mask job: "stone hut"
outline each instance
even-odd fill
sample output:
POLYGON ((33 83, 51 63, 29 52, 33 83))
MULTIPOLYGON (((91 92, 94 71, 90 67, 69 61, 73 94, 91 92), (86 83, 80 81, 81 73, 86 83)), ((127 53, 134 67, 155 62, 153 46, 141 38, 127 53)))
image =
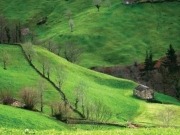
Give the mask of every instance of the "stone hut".
POLYGON ((146 100, 153 99, 154 97, 154 90, 149 88, 150 87, 148 87, 144 85, 140 84, 134 89, 133 94, 133 95, 139 98, 146 100))

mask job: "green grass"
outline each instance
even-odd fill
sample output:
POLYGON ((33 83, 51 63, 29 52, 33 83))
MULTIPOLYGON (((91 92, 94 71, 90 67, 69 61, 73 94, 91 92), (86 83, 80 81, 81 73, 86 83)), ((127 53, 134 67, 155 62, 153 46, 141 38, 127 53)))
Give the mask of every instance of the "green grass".
POLYGON ((155 93, 155 99, 163 103, 168 104, 173 104, 180 105, 180 102, 176 99, 170 96, 159 93, 155 93))
MULTIPOLYGON (((7 70, 4 70, 2 65, 2 61, 0 61, 0 90, 8 90, 17 98, 15 99, 19 99, 19 93, 23 88, 27 87, 31 87, 38 88, 38 84, 42 78, 31 68, 23 55, 23 54, 20 47, 14 46, 0 45, 0 54, 2 54, 2 52, 6 51, 10 56, 9 64, 7 66, 7 70)), ((60 99, 59 93, 49 84, 44 80, 46 84, 46 88, 43 94, 44 96, 44 101, 46 105, 45 108, 45 112, 49 113, 49 110, 47 105, 53 101, 53 100, 57 100, 60 99)))
MULTIPOLYGON (((49 130, 39 131, 29 130, 29 133, 34 133, 38 135, 45 135, 43 134, 50 135, 57 135, 61 134, 66 135, 103 135, 101 134, 106 135, 153 135, 175 135, 179 134, 180 130, 180 129, 170 128, 153 128, 151 129, 147 128, 145 128, 140 129, 125 129, 127 130, 122 129, 105 131, 100 130, 90 131, 76 130, 78 131, 65 131, 49 130)), ((20 135, 24 134, 24 130, 10 129, 1 128, 0 131, 1 134, 3 135, 7 135, 11 134, 16 135, 20 135)))
MULTIPOLYGON (((62 86, 63 91, 72 104, 76 103, 75 102, 75 94, 74 90, 79 84, 83 84, 86 98, 87 101, 91 102, 95 100, 97 100, 101 101, 110 108, 111 111, 113 111, 113 117, 110 121, 122 122, 123 118, 127 120, 132 120, 141 115, 151 103, 147 103, 141 100, 138 100, 132 96, 132 91, 133 89, 137 84, 131 81, 123 79, 120 79, 110 76, 95 72, 71 63, 70 63, 54 54, 42 48, 37 47, 35 48, 36 52, 38 58, 39 57, 45 56, 48 61, 49 58, 50 63, 48 64, 53 65, 57 65, 51 67, 55 69, 51 71, 51 76, 50 78, 55 82, 56 82, 57 76, 55 68, 57 67, 66 73, 64 82, 62 86)), ((164 103, 169 103, 173 104, 178 105, 180 104, 177 100, 171 97, 160 94, 157 93, 155 98, 158 100, 162 101, 164 103)), ((34 63, 41 71, 41 65, 37 62, 39 61, 34 61, 34 63)), ((150 109, 149 111, 148 109, 147 113, 151 113, 150 109)), ((172 106, 172 108, 176 107, 177 106, 172 106)), ((167 105, 163 105, 164 108, 167 105)), ((178 111, 180 111, 179 108, 178 111)))
MULTIPOLYGON (((74 89, 81 84, 83 87, 86 99, 87 102, 100 101, 104 103, 113 113, 113 115, 109 122, 121 123, 125 123, 127 122, 122 120, 125 119, 130 121, 145 122, 143 121, 149 122, 151 120, 151 124, 155 124, 155 118, 151 119, 149 117, 145 117, 150 115, 153 116, 157 113, 151 110, 156 110, 161 106, 162 109, 167 107, 167 105, 146 103, 145 101, 139 100, 132 96, 132 91, 137 84, 129 80, 121 79, 93 71, 87 69, 74 64, 70 63, 64 59, 50 52, 45 49, 38 47, 34 47, 35 55, 33 60, 33 64, 42 72, 42 66, 39 61, 39 60, 43 55, 51 66, 50 79, 56 83, 57 77, 56 67, 64 72, 64 79, 62 87, 63 92, 65 93, 70 103, 74 106, 75 100, 75 93, 74 89), (153 109, 150 109, 153 105, 153 109)), ((0 52, 7 51, 11 56, 11 64, 8 65, 8 69, 4 70, 1 65, 0 72, 1 77, 0 81, 0 85, 1 89, 7 88, 13 92, 18 99, 18 91, 24 87, 31 86, 36 86, 40 77, 29 65, 25 59, 20 48, 21 47, 14 46, 0 45, 0 52)), ((44 97, 46 106, 45 113, 49 115, 50 114, 48 104, 54 101, 59 101, 59 95, 55 89, 47 82, 46 83, 48 87, 46 91, 44 97)), ((178 105, 171 105, 172 110, 174 107, 179 113, 179 102, 173 98, 161 94, 157 94, 156 98, 166 103, 168 102, 178 105)), ((1 117, 1 122, 5 121, 5 124, 0 123, 2 127, 8 127, 8 119, 5 117, 1 117)), ((0 108, 0 113, 2 116, 6 116, 5 112, 0 108)), ((9 115, 9 120, 9 124, 13 125, 9 115)), ((171 124, 174 125, 178 123, 178 121, 176 121, 171 124)), ((38 113, 31 112, 35 115, 38 113)), ((24 123, 28 122, 25 119, 24 123)), ((34 119, 32 116, 32 120, 37 118, 34 119)))
MULTIPOLYGON (((52 67, 50 77, 55 83, 57 79, 56 68, 63 69, 65 77, 62 87, 63 91, 73 106, 75 99, 74 90, 79 84, 83 85, 87 101, 92 102, 96 100, 101 100, 113 112, 113 116, 109 122, 122 123, 126 123, 123 119, 134 122, 150 125, 163 124, 156 119, 156 114, 160 111, 167 108, 175 109, 178 115, 180 111, 179 107, 180 103, 176 99, 162 94, 156 93, 155 98, 164 103, 171 103, 171 105, 150 103, 137 99, 132 96, 132 91, 137 84, 131 81, 117 78, 92 71, 82 67, 105 66, 110 66, 120 64, 124 65, 131 64, 135 61, 142 62, 144 59, 146 49, 152 49, 155 59, 159 58, 164 55, 169 44, 171 43, 177 51, 180 51, 179 38, 177 38, 180 34, 180 17, 178 13, 180 12, 180 3, 176 2, 149 4, 151 3, 128 6, 124 5, 118 0, 113 0, 111 8, 107 8, 102 6, 99 13, 93 5, 91 0, 83 1, 72 1, 56 0, 52 1, 44 0, 33 0, 29 1, 19 0, 5 0, 0 2, 0 12, 7 18, 11 20, 21 20, 24 27, 29 27, 37 36, 36 38, 41 41, 53 40, 63 47, 67 41, 72 41, 84 50, 79 63, 80 66, 68 62, 64 59, 55 55, 44 49, 39 47, 35 47, 35 56, 32 63, 42 72, 42 65, 39 63, 38 58, 44 56, 52 67), (73 13, 73 17, 75 24, 75 29, 73 33, 69 30, 68 20, 64 15, 65 10, 71 9, 73 13), (44 16, 48 17, 47 24, 40 26, 36 26, 37 21, 44 16)), ((120 130, 112 129, 103 131, 100 127, 94 131, 92 126, 72 126, 78 131, 58 131, 68 129, 61 123, 56 121, 49 116, 50 112, 48 105, 53 101, 59 101, 60 97, 58 92, 46 81, 47 88, 44 93, 45 107, 45 113, 32 112, 7 106, 0 105, 0 134, 24 134, 24 129, 28 128, 37 134, 88 134, 109 134, 130 134, 137 135, 152 134, 175 135, 179 133, 179 129, 169 128, 136 129, 120 130)), ((6 71, 2 66, 2 61, 0 61, 0 90, 10 90, 18 100, 19 97, 19 91, 25 87, 36 87, 41 78, 29 65, 25 59, 20 48, 16 46, 10 46, 0 45, 0 54, 5 51, 9 53, 11 58, 6 71)), ((178 116, 171 124, 173 126, 180 125, 180 120, 178 116)))
MULTIPOLYGON (((89 70, 86 69, 77 65, 70 63, 54 54, 48 51, 41 48, 36 47, 36 56, 39 57, 46 56, 46 59, 51 62, 48 64, 52 65, 52 69, 50 78, 51 78, 55 83, 57 79, 57 75, 56 68, 58 68, 64 71, 65 73, 65 77, 64 82, 62 86, 63 91, 67 96, 67 97, 73 105, 75 102, 75 88, 82 84, 84 88, 85 95, 88 102, 91 102, 95 100, 101 101, 108 106, 112 110, 114 115, 114 119, 120 119, 123 117, 129 117, 131 118, 136 115, 136 112, 140 107, 136 100, 131 97, 132 91, 136 84, 134 82, 122 79, 117 79, 117 78, 106 75, 89 70), (126 114, 127 110, 130 114, 126 114), (120 113, 120 118, 119 116, 120 113)), ((38 61, 34 61, 34 63, 38 69, 42 71, 42 67, 38 61)))
POLYGON ((38 0, 40 1, 33 0, 24 2, 23 0, 7 0, 2 2, 1 1, 0 9, 1 13, 8 18, 13 19, 20 19, 24 23, 30 25, 31 29, 35 31, 38 39, 46 41, 50 39, 57 42, 60 45, 64 46, 65 42, 72 41, 83 49, 84 51, 79 64, 86 67, 101 66, 110 66, 120 64, 124 65, 131 64, 135 61, 142 62, 144 59, 146 50, 151 48, 155 59, 163 57, 170 43, 174 46, 175 50, 180 51, 180 47, 179 45, 180 39, 176 37, 180 36, 180 17, 178 13, 180 12, 180 2, 170 2, 150 4, 151 3, 139 4, 131 6, 124 5, 118 0, 113 0, 110 8, 103 6, 100 9, 100 13, 92 4, 92 0, 82 1, 67 1, 57 0, 52 2, 45 0, 38 0), (69 31, 68 20, 64 15, 65 9, 71 9, 73 13, 73 17, 75 24, 75 29, 73 33, 69 31), (47 24, 42 26, 36 26, 37 20, 43 16, 47 16, 48 20, 47 24))
POLYGON ((67 129, 67 125, 66 127, 65 124, 62 123, 53 119, 50 117, 44 114, 38 113, 33 112, 22 109, 20 109, 12 107, 1 105, 0 106, 0 127, 7 128, 25 129, 42 130, 54 129, 59 130, 63 130, 67 129))

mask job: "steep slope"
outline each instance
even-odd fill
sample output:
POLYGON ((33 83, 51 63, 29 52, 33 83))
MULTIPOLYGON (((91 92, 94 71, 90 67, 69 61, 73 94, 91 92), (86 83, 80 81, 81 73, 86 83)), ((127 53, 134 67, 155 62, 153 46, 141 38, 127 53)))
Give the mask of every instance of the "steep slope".
MULTIPOLYGON (((0 52, 1 56, 0 61, 0 90, 8 90, 12 92, 12 94, 17 98, 15 99, 19 99, 19 91, 26 87, 33 87, 38 88, 38 85, 42 79, 29 65, 22 53, 21 48, 17 46, 13 46, 5 45, 0 44, 0 52), (3 68, 3 64, 1 59, 4 52, 6 52, 9 56, 9 61, 7 66, 7 70, 4 70, 3 68)), ((45 108, 45 113, 46 111, 49 115, 49 107, 47 107, 53 100, 57 100, 60 99, 59 93, 48 83, 44 80, 46 84, 46 89, 44 92, 44 101, 46 105, 45 108)))
POLYGON ((173 44, 174 48, 178 51, 180 51, 179 41, 180 41, 178 37, 180 29, 179 22, 180 24, 180 17, 178 13, 180 12, 180 2, 172 2, 156 3, 154 4, 148 3, 132 5, 123 5, 121 1, 117 0, 113 0, 110 7, 108 7, 103 4, 98 13, 96 7, 92 5, 92 0, 82 1, 71 1, 73 0, 66 1, 58 0, 54 1, 42 0, 37 1, 33 0, 24 2, 23 0, 16 0, 12 1, 8 0, 5 1, 1 1, 0 10, 5 17, 12 19, 19 19, 34 32, 39 40, 47 41, 52 40, 63 46, 68 42, 72 41, 84 50, 81 60, 79 64, 86 67, 101 66, 108 66, 120 64, 126 65, 131 64, 135 61, 143 61, 147 49, 152 49, 155 58, 159 58, 163 56, 169 44, 173 44), (72 17, 75 23, 74 32, 70 32, 67 18, 64 14, 68 8, 72 11, 72 17), (49 17, 46 25, 36 26, 36 24, 40 18, 45 16, 49 17))
MULTIPOLYGON (((85 101, 92 102, 96 101, 100 101, 104 104, 113 112, 113 116, 110 121, 122 122, 125 118, 125 120, 133 120, 141 116, 147 108, 147 113, 146 117, 143 121, 151 121, 153 124, 153 120, 149 117, 148 118, 148 113, 152 115, 156 115, 156 112, 158 111, 158 106, 154 104, 148 103, 137 99, 132 96, 132 90, 137 85, 133 82, 128 80, 120 79, 92 71, 71 63, 70 63, 54 54, 42 48, 35 47, 37 57, 45 57, 46 59, 54 70, 51 71, 50 79, 54 81, 58 85, 57 78, 58 80, 57 68, 62 72, 64 73, 63 76, 62 90, 66 95, 72 105, 74 105, 76 100, 76 93, 75 89, 80 86, 83 90, 85 101), (149 106, 154 106, 153 110, 157 109, 157 111, 152 111, 148 110, 149 106)), ((178 105, 176 106, 173 105, 169 108, 175 108, 179 113, 179 107, 180 103, 175 99, 168 96, 164 96, 163 94, 156 94, 156 99, 164 103, 170 103, 178 105)), ((35 66, 42 72, 42 65, 35 60, 34 61, 35 66)), ((162 109, 168 107, 167 105, 162 105, 162 109)), ((174 123, 179 123, 179 120, 174 123)), ((80 108, 79 110, 83 111, 80 108)))
MULTIPOLYGON (((109 122, 127 122, 123 120, 128 120, 138 122, 138 123, 143 122, 155 124, 156 120, 155 116, 159 109, 159 108, 164 109, 168 107, 176 110, 179 114, 179 102, 173 98, 166 96, 157 94, 156 98, 164 103, 172 103, 177 105, 164 105, 147 103, 138 99, 134 98, 132 95, 132 90, 137 85, 133 82, 128 80, 120 79, 92 71, 74 64, 70 63, 45 49, 35 46, 34 49, 34 54, 33 63, 42 73, 42 63, 38 60, 42 57, 46 58, 46 60, 51 67, 50 78, 57 86, 58 84, 57 80, 59 75, 57 71, 61 71, 63 80, 62 86, 62 90, 65 94, 71 104, 74 105, 76 100, 76 93, 75 89, 78 87, 81 87, 84 98, 84 100, 90 103, 97 101, 101 101, 102 105, 106 105, 113 114, 109 122)), ((37 83, 37 81, 40 77, 28 63, 25 59, 20 47, 16 46, 4 45, 0 45, 0 52, 8 52, 11 56, 11 64, 7 68, 9 69, 5 70, 1 67, 0 70, 0 83, 1 89, 7 88, 13 92, 17 95, 18 91, 23 87, 28 86, 35 86, 37 83)), ((27 115, 32 112, 17 109, 17 113, 21 114, 19 111, 22 111, 22 117, 20 119, 19 115, 15 116, 11 116, 11 113, 4 113, 14 111, 9 107, 3 106, 1 105, 2 109, 0 109, 1 119, 1 124, 3 124, 3 127, 12 127, 12 120, 8 125, 7 116, 9 120, 14 119, 20 122, 20 125, 24 125, 21 122, 24 118, 27 123, 27 115)), ((44 98, 47 105, 52 101, 59 101, 60 97, 59 93, 47 82, 48 89, 44 92, 46 93, 44 98)), ((178 118, 171 124, 180 124, 178 118)), ((38 129, 42 129, 44 125, 39 125, 38 129)), ((46 106, 46 113, 50 109, 46 106)), ((38 115, 38 113, 32 113, 32 115, 38 115)), ((78 110, 82 111, 80 105, 78 110)), ((31 125, 25 125, 28 127, 31 125)), ((33 119, 32 123, 35 122, 33 119)), ((23 128, 26 126, 22 126, 23 128)))

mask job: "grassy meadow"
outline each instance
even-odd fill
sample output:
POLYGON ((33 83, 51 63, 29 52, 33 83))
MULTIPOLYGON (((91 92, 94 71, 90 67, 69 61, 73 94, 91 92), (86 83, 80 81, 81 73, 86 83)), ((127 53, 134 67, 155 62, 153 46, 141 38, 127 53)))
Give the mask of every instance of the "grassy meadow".
MULTIPOLYGON (((157 112, 159 112, 160 105, 162 109, 168 107, 168 105, 154 104, 150 103, 137 99, 132 96, 132 90, 137 84, 129 80, 121 79, 95 72, 71 63, 41 47, 34 46, 34 54, 33 63, 42 73, 42 66, 40 60, 43 56, 49 63, 47 64, 51 65, 50 79, 57 85, 57 69, 63 72, 63 80, 62 89, 71 104, 74 105, 76 96, 75 93, 75 89, 80 86, 83 90, 84 95, 87 102, 101 101, 105 105, 111 110, 113 114, 109 122, 122 123, 126 124, 127 121, 130 121, 139 123, 144 122, 153 125, 157 123, 157 121, 155 117, 157 112)), ((4 90, 8 89, 12 91, 18 99, 18 93, 23 87, 36 86, 40 77, 34 70, 33 68, 29 66, 22 52, 20 47, 15 46, 1 45, 0 50, 2 52, 4 51, 9 52, 12 62, 7 66, 7 70, 4 70, 1 66, 0 71, 1 76, 4 79, 0 79, 1 83, 1 89, 4 90)), ((60 100, 60 96, 58 92, 47 82, 47 89, 44 94, 45 104, 46 105, 45 110, 46 115, 50 115, 50 109, 48 106, 51 102, 60 100)), ((179 106, 180 103, 174 98, 157 93, 156 98, 162 102, 167 103, 176 104, 169 107, 174 109, 178 112, 180 111, 179 106)), ((172 125, 179 124, 178 118, 170 124, 172 125)), ((1 127, 8 127, 8 123, 5 124, 1 123, 1 127)), ((3 110, 0 109, 1 114, 6 115, 3 110)), ((6 118, 7 117, 2 117, 2 123, 6 118)), ((164 123, 159 122, 160 125, 164 123)), ((82 111, 81 109, 78 110, 82 111)))
POLYGON ((7 0, 0 3, 1 13, 8 18, 13 19, 20 19, 23 23, 25 27, 29 26, 36 36, 35 38, 41 41, 47 41, 45 44, 49 41, 53 41, 57 44, 63 47, 68 42, 72 42, 84 50, 78 64, 86 67, 101 66, 124 65, 131 64, 135 61, 142 62, 144 59, 146 50, 151 49, 153 53, 154 58, 157 59, 164 56, 169 44, 172 44, 177 51, 180 51, 180 47, 179 45, 180 39, 176 37, 180 36, 180 17, 178 13, 180 12, 180 2, 169 2, 152 4, 148 3, 132 5, 123 5, 121 1, 117 0, 113 0, 108 8, 104 3, 98 13, 96 7, 92 5, 92 0, 82 1, 68 1, 56 0, 52 2, 43 0, 35 1, 37 0, 26 1, 18 0, 11 1, 7 0), (75 24, 74 32, 71 32, 68 24, 68 18, 65 14, 67 10, 72 10, 72 18, 75 24), (36 24, 40 18, 46 16, 48 17, 46 25, 36 26, 36 24), (81 7, 79 11, 79 7, 81 7))
MULTIPOLYGON (((124 5, 121 0, 112 0, 110 5, 104 4, 100 7, 99 13, 96 7, 92 5, 92 0, 56 0, 52 1, 48 0, 31 0, 27 1, 21 0, 0 0, 0 15, 4 16, 12 22, 21 21, 21 26, 24 28, 28 27, 35 36, 33 50, 32 64, 43 74, 43 61, 50 70, 50 80, 54 82, 57 87, 60 83, 63 92, 72 106, 75 106, 77 95, 77 89, 80 89, 80 95, 83 96, 83 100, 87 106, 92 103, 95 107, 99 101, 111 111, 112 115, 108 122, 118 124, 128 125, 132 123, 141 126, 133 128, 123 128, 107 126, 65 124, 51 117, 51 111, 50 104, 62 100, 60 93, 53 87, 51 83, 38 74, 30 65, 24 55, 20 46, 0 44, 0 55, 5 53, 9 55, 7 66, 7 70, 3 70, 3 62, 0 56, 0 91, 10 91, 16 100, 20 100, 20 91, 27 87, 33 87, 39 90, 38 86, 43 80, 45 85, 45 91, 43 92, 44 108, 43 113, 7 106, 0 104, 0 134, 5 135, 37 134, 38 135, 56 135, 60 134, 67 135, 145 135, 178 135, 180 131, 180 102, 175 98, 159 93, 155 93, 155 99, 161 103, 152 103, 133 97, 133 90, 138 84, 133 81, 114 77, 93 71, 87 68, 98 66, 128 65, 133 63, 134 61, 143 62, 147 50, 151 49, 156 60, 166 54, 165 53, 169 45, 172 44, 176 51, 180 53, 180 38, 178 38, 180 34, 180 2, 149 3, 130 5, 124 5), (82 54, 78 63, 74 64, 44 48, 49 42, 49 41, 62 47, 61 53, 68 42, 71 42, 82 50, 82 54), (69 29, 68 18, 65 14, 70 10, 72 11, 71 17, 74 21, 75 25, 73 33, 69 29), (43 16, 48 18, 45 24, 37 26, 36 24, 43 16)), ((81 101, 78 105, 78 110, 82 112, 81 101)), ((37 105, 35 109, 40 110, 40 105, 37 105)), ((27 44, 23 42, 22 46, 27 44)), ((72 116, 77 116, 73 113, 72 116)))
MULTIPOLYGON (((28 130, 30 135, 34 133, 38 135, 42 135, 46 134, 53 135, 57 135, 61 134, 66 135, 103 135, 101 134, 106 135, 152 135, 150 134, 157 135, 177 135, 180 131, 180 129, 170 128, 153 128, 151 129, 147 128, 144 128, 140 129, 121 129, 102 131, 103 130, 86 131, 81 130, 73 131, 66 131, 48 130, 39 131, 33 130, 28 130)), ((1 128, 0 131, 1 134, 6 135, 12 134, 15 135, 21 135, 25 134, 25 130, 11 129, 1 128)))

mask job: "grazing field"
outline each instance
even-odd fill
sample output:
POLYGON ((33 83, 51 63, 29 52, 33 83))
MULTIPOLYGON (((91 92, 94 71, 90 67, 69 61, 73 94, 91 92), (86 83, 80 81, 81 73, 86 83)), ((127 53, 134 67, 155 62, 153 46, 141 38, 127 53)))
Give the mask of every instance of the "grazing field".
POLYGON ((21 20, 25 27, 29 27, 36 35, 35 39, 40 41, 44 44, 48 44, 49 40, 63 47, 68 42, 72 42, 83 50, 79 63, 81 65, 86 67, 101 66, 110 66, 119 64, 124 65, 131 64, 135 61, 141 62, 144 61, 146 50, 152 49, 154 58, 157 59, 164 55, 170 43, 174 46, 175 50, 180 51, 180 46, 179 44, 180 40, 178 37, 180 34, 180 17, 178 13, 180 12, 180 4, 179 2, 149 3, 130 5, 124 5, 121 0, 115 0, 111 1, 111 5, 103 4, 98 13, 96 7, 92 5, 92 0, 82 1, 70 1, 57 0, 53 1, 41 0, 38 1, 34 0, 24 2, 23 0, 7 0, 5 1, 1 1, 0 8, 1 13, 6 17, 12 19, 21 20), (68 17, 66 16, 67 10, 72 12, 72 18, 74 21, 74 32, 70 32, 68 21, 68 17), (38 26, 35 24, 44 16, 48 17, 46 24, 38 26))
MULTIPOLYGON (((58 130, 63 130, 67 129, 67 126, 61 122, 59 121, 57 121, 51 117, 42 113, 34 112, 16 108, 2 105, 0 105, 0 127, 3 128, 11 129, 11 128, 23 130, 26 129, 30 129, 47 130, 55 129, 58 130)), ((0 130, 0 134, 4 135, 5 132, 2 132, 2 130, 0 130)))
MULTIPOLYGON (((169 122, 169 126, 176 126, 180 125, 180 120, 178 115, 180 111, 179 106, 180 102, 171 97, 156 93, 156 99, 164 103, 172 104, 170 105, 162 104, 148 103, 142 100, 137 99, 132 96, 132 91, 137 84, 129 80, 121 79, 99 73, 87 69, 71 63, 41 47, 35 46, 34 49, 34 54, 32 62, 39 71, 42 72, 42 58, 45 58, 49 65, 51 65, 50 79, 58 86, 57 78, 58 76, 57 71, 62 71, 63 75, 62 91, 64 92, 70 104, 74 106, 76 97, 75 90, 77 87, 81 87, 85 98, 86 102, 93 103, 98 103, 94 101, 101 101, 102 105, 106 105, 112 112, 112 116, 109 121, 111 123, 128 124, 128 122, 136 123, 141 125, 150 126, 167 126, 161 119, 157 119, 157 114, 163 110, 167 108, 175 111, 173 119, 176 119, 169 122)), ((38 134, 45 134, 43 133, 52 134, 59 134, 59 130, 69 129, 73 129, 82 130, 76 132, 72 131, 63 131, 64 134, 92 134, 98 134, 102 132, 106 134, 117 134, 115 133, 122 134, 131 133, 131 130, 115 130, 111 131, 114 128, 110 128, 109 127, 110 131, 92 131, 89 132, 85 130, 102 129, 95 126, 95 129, 91 126, 80 125, 78 126, 74 125, 65 126, 60 122, 54 119, 50 115, 50 109, 49 104, 52 102, 61 100, 59 93, 51 85, 47 80, 46 82, 47 88, 44 93, 45 107, 45 113, 33 112, 24 110, 6 106, 0 104, 0 125, 2 128, 0 132, 4 134, 11 132, 14 134, 18 134, 22 132, 27 128, 34 131, 38 134), (55 129, 57 130, 37 131, 35 130, 42 130, 44 129, 55 129), (16 129, 18 130, 12 130, 12 128, 16 129)), ((0 45, 0 52, 6 52, 9 54, 11 62, 7 66, 7 70, 4 70, 1 64, 0 71, 0 90, 10 90, 14 95, 16 99, 19 99, 19 92, 22 88, 31 86, 36 87, 39 79, 42 78, 28 63, 24 56, 20 47, 11 45, 0 45)), ((159 130, 149 129, 139 129, 143 132, 156 132, 159 130)), ((138 131, 134 130, 133 134, 137 134, 138 131)), ((176 129, 168 129, 171 130, 176 133, 176 129)), ((82 111, 82 109, 80 108, 77 110, 82 111)), ((39 109, 38 105, 36 109, 39 109)))
MULTIPOLYGON (((135 62, 139 63, 144 61, 147 50, 151 50, 153 55, 153 59, 158 59, 165 55, 169 45, 171 44, 177 53, 180 53, 180 13, 180 4, 179 0, 171 2, 130 4, 128 5, 123 4, 123 0, 105 0, 99 5, 93 3, 94 0, 9 0, 0 0, 0 135, 22 135, 26 134, 47 135, 152 135, 178 135, 180 132, 180 104, 179 100, 155 91, 154 100, 142 100, 133 96, 133 90, 139 84, 130 80, 118 78, 91 70, 93 67, 102 66, 100 67, 119 65, 124 66, 132 64, 135 62), (2 104, 4 99, 13 102, 17 100, 20 105, 23 101, 22 97, 22 90, 28 89, 37 91, 38 103, 32 111, 2 104), (80 56, 72 63, 68 61, 68 57, 75 59, 74 56, 80 56), (13 98, 8 97, 7 93, 11 94, 13 98), (40 111, 42 106, 44 107, 42 112, 40 111), (100 6, 99 12, 96 8, 100 6), (17 43, 13 45, 10 44, 17 43)), ((28 95, 27 93, 24 98, 28 95)))
MULTIPOLYGON (((45 135, 43 134, 50 135, 57 135, 61 134, 66 135, 103 135, 101 134, 106 135, 153 135, 178 135, 180 131, 180 129, 172 128, 143 128, 141 129, 121 129, 102 131, 103 130, 86 131, 81 130, 73 131, 66 131, 48 130, 40 131, 32 130, 28 130, 29 132, 29 134, 31 134, 35 133, 37 135, 45 135)), ((25 134, 25 130, 9 129, 4 128, 0 128, 0 133, 4 135, 8 135, 10 134, 17 135, 21 135, 25 134)))

